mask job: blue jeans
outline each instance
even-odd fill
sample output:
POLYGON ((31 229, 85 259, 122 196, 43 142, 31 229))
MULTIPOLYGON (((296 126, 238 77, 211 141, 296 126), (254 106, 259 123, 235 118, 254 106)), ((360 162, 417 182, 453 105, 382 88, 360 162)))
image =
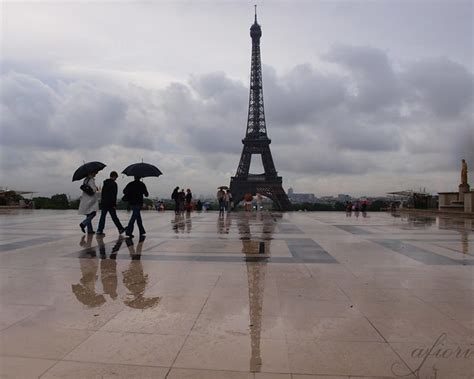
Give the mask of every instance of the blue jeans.
POLYGON ((110 215, 113 221, 119 232, 123 231, 124 229, 120 221, 117 216, 116 209, 114 208, 106 208, 101 210, 101 214, 97 231, 97 233, 103 233, 104 228, 105 226, 105 222, 107 213, 110 213, 110 215))
POLYGON ((126 234, 130 236, 133 232, 135 220, 137 223, 138 228, 140 234, 145 234, 145 230, 143 226, 141 215, 141 205, 131 205, 132 214, 127 227, 126 230, 126 234))
POLYGON ((93 233, 92 220, 96 215, 98 213, 95 211, 92 212, 86 215, 86 218, 82 221, 81 225, 82 223, 87 229, 87 233, 93 233))
POLYGON ((224 212, 225 210, 226 204, 224 200, 219 200, 219 208, 220 212, 224 212))

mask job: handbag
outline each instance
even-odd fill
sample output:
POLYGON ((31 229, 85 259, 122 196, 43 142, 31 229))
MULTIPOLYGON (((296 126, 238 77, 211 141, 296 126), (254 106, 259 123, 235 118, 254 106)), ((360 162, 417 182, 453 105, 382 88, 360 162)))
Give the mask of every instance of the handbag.
POLYGON ((85 193, 90 196, 93 196, 95 192, 92 188, 92 187, 87 184, 88 183, 83 183, 80 187, 81 190, 85 193))

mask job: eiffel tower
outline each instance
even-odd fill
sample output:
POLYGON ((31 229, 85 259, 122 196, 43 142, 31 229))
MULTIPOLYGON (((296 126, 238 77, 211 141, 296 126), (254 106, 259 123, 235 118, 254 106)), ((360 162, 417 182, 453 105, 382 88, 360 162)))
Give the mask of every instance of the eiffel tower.
POLYGON ((250 30, 250 34, 252 41, 252 50, 250 84, 249 106, 246 136, 242 141, 243 145, 243 149, 239 165, 235 176, 231 177, 230 188, 233 198, 235 204, 243 200, 245 194, 249 193, 255 196, 258 193, 271 199, 279 210, 286 211, 291 209, 291 204, 282 186, 282 177, 277 174, 269 146, 271 142, 267 135, 265 116, 264 109, 262 75, 260 51, 260 38, 262 34, 261 28, 257 21, 256 5, 255 8, 255 21, 250 30), (261 174, 249 174, 251 160, 253 154, 260 154, 263 166, 265 172, 261 174))

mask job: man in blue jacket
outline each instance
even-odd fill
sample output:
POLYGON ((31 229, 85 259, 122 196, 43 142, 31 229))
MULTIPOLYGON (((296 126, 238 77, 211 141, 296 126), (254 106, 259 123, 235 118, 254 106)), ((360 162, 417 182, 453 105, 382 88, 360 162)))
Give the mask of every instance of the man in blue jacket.
POLYGON ((127 184, 123 191, 124 195, 129 204, 132 211, 132 215, 129 221, 128 225, 126 229, 126 235, 131 238, 133 238, 133 234, 134 224, 136 220, 139 230, 140 236, 144 236, 146 234, 145 230, 143 226, 141 215, 141 209, 143 205, 143 196, 148 197, 149 195, 146 187, 144 183, 140 180, 141 178, 135 175, 135 180, 127 184))
POLYGON ((122 234, 125 230, 117 216, 116 209, 116 204, 118 188, 116 182, 118 176, 117 172, 113 171, 110 174, 110 178, 105 180, 103 183, 103 187, 101 193, 101 201, 100 205, 101 209, 101 214, 97 231, 97 236, 106 236, 103 232, 105 225, 105 223, 107 212, 109 213, 112 219, 120 234, 122 234))

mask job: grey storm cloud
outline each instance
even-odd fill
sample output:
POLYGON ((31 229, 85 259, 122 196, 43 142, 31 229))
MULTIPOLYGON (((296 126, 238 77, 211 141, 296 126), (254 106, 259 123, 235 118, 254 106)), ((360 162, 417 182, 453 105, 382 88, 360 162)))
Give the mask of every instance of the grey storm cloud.
POLYGON ((100 131, 102 137, 109 135, 114 136, 113 129, 126 113, 127 104, 115 95, 104 92, 97 88, 88 84, 77 82, 62 85, 55 89, 45 84, 32 76, 15 72, 10 72, 2 76, 1 104, 2 108, 2 125, 1 130, 2 144, 10 146, 41 146, 47 149, 68 149, 83 145, 97 146, 103 142, 102 138, 89 138, 100 131))
POLYGON ((413 91, 414 97, 420 102, 428 108, 427 110, 444 119, 455 117, 460 113, 467 109, 472 113, 473 109, 474 79, 473 74, 463 66, 446 58, 434 58, 416 62, 408 66, 403 78, 413 91))
POLYGON ((325 57, 329 61, 340 65, 348 70, 355 84, 355 95, 350 97, 354 110, 368 111, 372 112, 384 107, 389 107, 398 106, 400 99, 400 90, 396 75, 387 54, 383 51, 379 49, 371 47, 367 47, 340 45, 334 45, 325 57))
POLYGON ((286 128, 289 126, 297 124, 307 124, 317 120, 319 115, 335 109, 345 101, 347 90, 342 77, 334 75, 325 75, 321 73, 309 64, 303 64, 297 66, 289 72, 279 77, 276 72, 271 66, 263 66, 264 91, 265 103, 267 114, 267 120, 272 124, 286 128))
MULTIPOLYGON (((398 172, 446 166, 474 152, 473 103, 473 75, 467 68, 446 58, 422 59, 396 67, 386 51, 372 47, 335 45, 322 58, 335 69, 325 72, 316 64, 304 63, 282 73, 267 65, 263 66, 265 107, 269 135, 273 142, 271 146, 277 168, 281 173, 359 175, 387 170, 398 172), (429 163, 424 162, 419 155, 429 155, 429 163)), ((229 78, 224 72, 214 72, 202 75, 192 75, 187 82, 173 82, 163 88, 152 89, 130 84, 122 87, 113 82, 109 85, 58 73, 54 83, 30 72, 23 73, 11 66, 11 71, 2 72, 1 111, 1 144, 5 147, 31 147, 45 151, 93 149, 114 146, 153 152, 184 154, 190 163, 194 154, 199 155, 211 171, 215 166, 233 172, 238 161, 246 126, 248 99, 248 84, 229 78)), ((3 171, 15 166, 7 158, 2 164, 3 171)))

